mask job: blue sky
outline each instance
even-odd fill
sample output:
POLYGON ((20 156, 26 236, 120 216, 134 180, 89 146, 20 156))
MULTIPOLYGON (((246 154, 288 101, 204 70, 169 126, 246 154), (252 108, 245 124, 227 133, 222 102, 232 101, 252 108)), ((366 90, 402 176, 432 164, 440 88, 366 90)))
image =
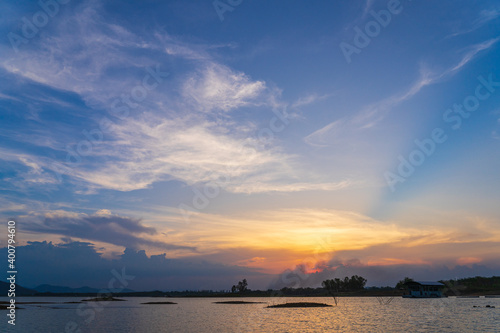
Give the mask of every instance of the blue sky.
MULTIPOLYGON (((246 274, 257 274, 255 285, 264 288, 289 272, 303 269, 302 282, 306 286, 309 275, 334 276, 343 267, 368 274, 369 284, 393 283, 406 271, 421 272, 424 265, 428 276, 446 278, 474 273, 498 274, 499 224, 500 73, 498 68, 500 7, 496 1, 332 1, 328 2, 210 1, 121 2, 115 1, 20 2, 1 4, 0 103, 1 116, 0 183, 3 220, 15 219, 19 224, 18 242, 28 250, 43 241, 54 242, 46 251, 61 251, 70 262, 76 252, 64 251, 74 243, 106 260, 120 260, 126 248, 183 262, 205 261, 222 272, 208 286, 220 289, 246 274)), ((150 277, 149 282, 162 289, 187 288, 184 278, 163 283, 150 277)), ((168 269, 183 277, 188 273, 181 263, 168 269)), ((31 277, 25 284, 48 283, 31 277)), ((193 282, 202 273, 192 271, 193 282)))

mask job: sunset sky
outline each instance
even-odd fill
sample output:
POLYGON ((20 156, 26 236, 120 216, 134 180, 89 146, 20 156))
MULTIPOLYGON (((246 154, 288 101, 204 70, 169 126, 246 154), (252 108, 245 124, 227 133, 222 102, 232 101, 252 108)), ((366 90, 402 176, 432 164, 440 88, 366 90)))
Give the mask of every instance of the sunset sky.
MULTIPOLYGON (((110 269, 125 270, 136 277, 128 287, 136 290, 227 289, 246 276, 250 288, 318 286, 323 279, 359 274, 368 278, 368 285, 391 285, 406 276, 427 280, 483 275, 500 275, 500 11, 499 1, 413 1, 409 0, 299 1, 228 0, 164 1, 68 1, 42 0, 41 5, 34 1, 10 1, 1 3, 0 85, 0 212, 3 221, 17 221, 19 284, 31 287, 44 283, 75 287, 86 285, 100 288, 112 277, 110 269)), ((0 242, 5 248, 6 235, 0 242)))

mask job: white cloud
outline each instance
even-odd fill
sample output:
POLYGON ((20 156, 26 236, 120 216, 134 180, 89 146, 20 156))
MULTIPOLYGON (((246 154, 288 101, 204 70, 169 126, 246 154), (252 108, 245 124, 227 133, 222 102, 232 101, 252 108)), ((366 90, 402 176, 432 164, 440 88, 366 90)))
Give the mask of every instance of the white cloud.
MULTIPOLYGON (((344 183, 322 183, 313 177, 307 177, 294 162, 294 157, 284 152, 274 143, 261 143, 257 137, 259 119, 239 119, 230 112, 242 107, 286 108, 286 103, 281 100, 279 90, 267 87, 264 81, 255 80, 214 60, 209 51, 220 46, 187 44, 163 32, 158 32, 146 37, 140 37, 120 26, 106 22, 100 14, 98 6, 83 6, 74 17, 59 17, 49 38, 40 38, 39 49, 35 51, 25 50, 17 57, 2 61, 0 65, 14 76, 35 81, 54 89, 75 93, 91 107, 98 111, 94 116, 98 122, 104 109, 111 114, 112 102, 131 92, 132 88, 140 84, 146 72, 144 68, 160 65, 161 71, 166 71, 173 58, 185 62, 174 78, 168 78, 154 90, 149 91, 146 99, 130 110, 130 114, 120 119, 108 115, 113 123, 101 142, 93 146, 91 152, 81 157, 82 162, 64 169, 71 182, 85 190, 77 189, 78 193, 92 193, 101 188, 125 191, 147 188, 155 182, 174 179, 190 185, 212 181, 215 175, 229 178, 228 191, 249 193, 271 191, 294 191, 316 189, 332 190, 344 187, 344 183)), ((78 127, 77 133, 41 130, 42 135, 51 138, 31 143, 56 151, 55 156, 65 155, 59 161, 65 164, 67 144, 75 149, 78 143, 86 139, 78 127)), ((51 179, 39 176, 60 172, 48 157, 27 152, 20 162, 30 168, 31 181, 40 183, 51 179)), ((325 97, 315 95, 299 101, 297 105, 304 105, 325 97)))
POLYGON ((219 111, 229 111, 239 107, 254 104, 260 104, 263 102, 256 99, 261 96, 262 92, 266 89, 265 83, 261 81, 253 81, 242 73, 237 73, 222 65, 211 63, 207 68, 203 68, 200 72, 193 75, 187 80, 184 86, 183 91, 184 96, 191 98, 196 102, 196 109, 204 112, 219 111))
POLYGON ((500 12, 499 8, 492 8, 488 9, 485 9, 479 12, 476 19, 471 23, 469 28, 461 30, 449 35, 445 38, 449 38, 458 36, 472 32, 482 27, 486 24, 500 17, 500 12))
POLYGON ((108 161, 88 170, 75 170, 77 176, 86 181, 101 187, 125 191, 147 187, 156 181, 170 179, 180 180, 190 185, 199 182, 209 182, 216 175, 227 177, 234 181, 250 174, 265 173, 267 169, 280 168, 280 165, 285 164, 288 157, 274 150, 252 150, 253 154, 249 154, 248 145, 257 143, 251 138, 234 138, 226 133, 227 129, 208 122, 199 122, 191 123, 187 120, 172 120, 157 118, 150 114, 141 119, 130 119, 121 124, 116 124, 111 128, 115 139, 110 145, 102 147, 100 153, 109 157, 108 161))
MULTIPOLYGON (((101 144, 96 152, 97 160, 89 167, 80 167, 68 170, 72 176, 89 184, 93 187, 127 191, 146 188, 158 181, 175 179, 190 185, 222 180, 227 191, 239 193, 284 192, 291 192, 309 190, 339 190, 350 185, 350 181, 342 181, 338 183, 298 181, 292 157, 281 152, 276 148, 261 148, 257 139, 242 136, 240 138, 227 134, 228 129, 209 122, 196 122, 192 124, 187 120, 170 120, 159 118, 149 114, 140 119, 130 119, 122 123, 113 125, 111 130, 115 139, 111 142, 101 144)), ((51 168, 51 164, 45 164, 46 168, 51 168)))
POLYGON ((323 100, 331 96, 331 94, 319 95, 315 93, 313 93, 305 96, 301 97, 297 100, 291 104, 291 108, 298 108, 315 103, 315 102, 323 100))
POLYGON ((58 20, 54 21, 55 29, 49 37, 32 40, 31 43, 40 43, 36 49, 27 49, 2 61, 1 66, 9 72, 56 89, 73 92, 81 96, 84 101, 98 102, 103 106, 108 106, 113 98, 119 97, 121 93, 127 92, 140 81, 141 77, 126 74, 143 67, 155 65, 159 62, 151 57, 142 57, 136 53, 129 52, 130 49, 140 49, 146 52, 161 52, 157 45, 148 40, 144 40, 120 26, 106 22, 99 12, 99 9, 94 2, 92 5, 81 4, 81 10, 70 16, 59 15, 58 20))
POLYGON ((58 183, 57 179, 53 173, 47 171, 42 160, 36 156, 24 153, 17 152, 8 149, 0 148, 0 159, 11 163, 15 167, 16 173, 15 177, 8 178, 8 176, 2 180, 9 182, 10 186, 14 186, 18 190, 22 190, 28 187, 36 186, 47 189, 47 187, 58 183))
POLYGON ((341 135, 345 134, 344 130, 345 128, 345 119, 339 119, 312 133, 304 138, 304 141, 308 144, 312 146, 321 147, 325 147, 337 141, 341 135))
POLYGON ((334 191, 343 189, 351 186, 352 182, 347 180, 334 183, 330 182, 326 183, 314 183, 310 182, 306 183, 295 182, 295 183, 282 184, 278 183, 276 184, 259 182, 250 180, 243 183, 239 185, 232 185, 228 188, 234 192, 239 193, 251 193, 274 192, 287 192, 310 191, 318 190, 329 191, 334 191))
POLYGON ((445 72, 442 76, 446 75, 459 70, 469 62, 481 51, 488 49, 498 42, 500 39, 500 37, 496 37, 498 38, 488 40, 482 43, 476 44, 471 46, 468 51, 457 65, 445 72))

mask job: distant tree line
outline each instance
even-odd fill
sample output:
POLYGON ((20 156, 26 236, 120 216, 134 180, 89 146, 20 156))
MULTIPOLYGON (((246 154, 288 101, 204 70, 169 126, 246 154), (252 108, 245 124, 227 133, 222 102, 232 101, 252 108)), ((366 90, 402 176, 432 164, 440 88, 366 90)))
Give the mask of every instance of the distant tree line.
MULTIPOLYGON (((305 296, 303 297, 312 296, 326 296, 329 294, 326 294, 324 289, 322 288, 314 288, 308 287, 302 288, 304 287, 296 288, 284 287, 279 290, 279 295, 284 296, 305 296)), ((272 290, 268 290, 268 292, 272 292, 272 290)))
MULTIPOLYGON (((232 286, 229 294, 223 292, 217 293, 210 291, 211 294, 207 294, 207 291, 201 292, 209 296, 223 295, 239 297, 240 296, 247 296, 264 297, 280 295, 281 296, 342 296, 342 293, 359 292, 364 295, 373 295, 377 296, 384 292, 387 295, 401 295, 401 289, 406 289, 406 283, 416 281, 408 276, 398 282, 394 288, 390 287, 366 287, 367 280, 360 276, 354 275, 349 277, 329 279, 322 282, 322 288, 313 288, 309 287, 303 288, 295 288, 285 287, 278 290, 252 290, 248 289, 248 283, 245 278, 237 284, 232 286)), ((444 292, 448 295, 468 294, 478 292, 486 292, 490 294, 494 291, 499 293, 500 289, 500 276, 488 277, 478 277, 450 280, 442 280, 438 281, 445 285, 444 292)), ((196 292, 190 293, 189 296, 197 294, 196 292)))
POLYGON ((353 275, 353 276, 342 279, 337 278, 323 281, 322 286, 330 292, 348 292, 359 291, 364 289, 367 281, 366 279, 362 277, 357 275, 353 275))
POLYGON ((496 291, 500 290, 500 276, 487 277, 475 276, 477 277, 466 278, 451 280, 444 280, 440 281, 448 287, 452 291, 458 292, 462 291, 469 292, 475 292, 496 291))

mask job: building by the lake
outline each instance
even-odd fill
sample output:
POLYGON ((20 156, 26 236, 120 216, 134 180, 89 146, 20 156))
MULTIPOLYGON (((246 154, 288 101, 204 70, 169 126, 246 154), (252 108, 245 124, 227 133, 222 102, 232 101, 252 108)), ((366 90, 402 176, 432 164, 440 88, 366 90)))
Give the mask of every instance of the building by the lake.
POLYGON ((443 297, 442 293, 442 289, 446 286, 439 282, 421 281, 413 281, 405 283, 408 289, 408 294, 402 296, 405 298, 424 298, 443 297))

